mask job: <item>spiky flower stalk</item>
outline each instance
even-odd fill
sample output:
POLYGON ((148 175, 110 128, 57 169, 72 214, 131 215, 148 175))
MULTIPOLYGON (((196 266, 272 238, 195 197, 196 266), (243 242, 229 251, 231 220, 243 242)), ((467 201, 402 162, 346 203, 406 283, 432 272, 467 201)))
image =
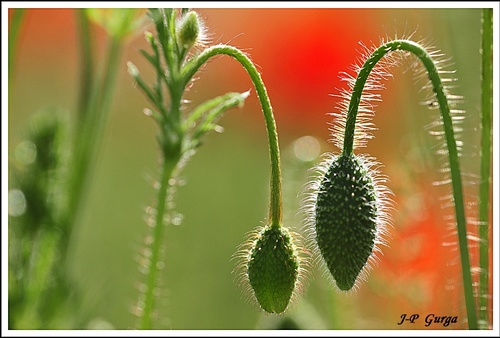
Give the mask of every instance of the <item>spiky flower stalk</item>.
MULTIPOLYGON (((316 190, 313 199, 312 218, 318 248, 339 289, 347 291, 354 287, 359 279, 364 276, 377 251, 376 243, 381 241, 381 234, 386 223, 386 203, 384 194, 376 193, 388 190, 381 186, 363 163, 360 156, 354 154, 355 140, 363 145, 370 136, 365 130, 356 130, 356 123, 360 122, 364 129, 372 128, 367 119, 372 111, 368 101, 377 97, 364 91, 365 87, 373 90, 373 82, 368 81, 370 74, 377 64, 387 53, 404 51, 415 55, 424 66, 440 109, 448 153, 453 192, 453 198, 459 241, 464 289, 469 325, 471 329, 477 328, 476 316, 468 249, 464 206, 458 154, 451 114, 446 91, 433 57, 424 47, 414 41, 398 39, 384 43, 372 51, 358 72, 357 77, 352 80, 349 104, 345 106, 344 119, 334 130, 337 144, 342 150, 341 154, 330 159, 320 174, 320 182, 313 186, 316 190), (357 119, 358 109, 364 116, 357 119)), ((378 73, 378 77, 391 76, 387 73, 378 73)))

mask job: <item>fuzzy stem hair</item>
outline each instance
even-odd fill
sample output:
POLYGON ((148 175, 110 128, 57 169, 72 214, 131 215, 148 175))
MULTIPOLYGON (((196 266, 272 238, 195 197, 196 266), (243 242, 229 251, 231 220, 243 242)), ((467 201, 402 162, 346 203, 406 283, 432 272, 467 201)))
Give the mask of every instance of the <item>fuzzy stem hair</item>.
POLYGON ((165 159, 161 169, 161 174, 160 187, 158 191, 158 203, 156 211, 155 224, 153 231, 153 242, 151 246, 152 250, 151 251, 152 255, 150 261, 150 266, 149 273, 147 277, 147 289, 145 294, 143 311, 140 320, 139 328, 144 330, 151 328, 156 298, 154 294, 158 271, 156 267, 160 260, 160 256, 164 233, 165 226, 163 225, 163 221, 167 208, 165 201, 166 201, 169 188, 173 172, 178 162, 167 159, 165 159))

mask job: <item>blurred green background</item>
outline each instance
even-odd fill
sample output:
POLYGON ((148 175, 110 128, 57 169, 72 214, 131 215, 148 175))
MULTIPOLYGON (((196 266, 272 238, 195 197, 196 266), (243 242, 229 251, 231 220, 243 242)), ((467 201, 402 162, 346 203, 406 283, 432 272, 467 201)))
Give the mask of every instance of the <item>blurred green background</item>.
MULTIPOLYGON (((458 79, 454 92, 465 97, 462 107, 468 114, 464 126, 462 167, 469 176, 477 175, 479 146, 480 9, 239 9, 205 8, 198 10, 208 30, 211 43, 229 43, 247 52, 258 66, 269 92, 279 132, 283 169, 285 225, 297 231, 301 229, 302 216, 299 212, 302 191, 319 153, 338 150, 328 142, 330 115, 339 100, 329 95, 346 86, 337 76, 356 61, 362 48, 357 43, 378 44, 381 38, 413 34, 413 39, 427 41, 448 56, 458 79), (309 149, 302 136, 312 136, 316 140, 309 149)), ((412 313, 458 316, 460 322, 447 329, 466 328, 457 252, 441 243, 456 241, 444 219, 453 210, 440 208, 439 197, 447 194, 447 187, 435 187, 431 184, 440 177, 432 148, 438 143, 424 129, 436 115, 419 102, 425 98, 407 63, 393 70, 394 78, 388 80, 374 118, 378 130, 366 148, 357 151, 377 157, 383 165, 381 171, 390 178, 388 185, 395 194, 394 227, 389 230, 391 237, 379 264, 356 294, 346 295, 335 292, 321 269, 313 268, 304 292, 287 314, 303 329, 423 329, 425 322, 402 327, 397 325, 403 313, 412 313)), ((248 232, 266 220, 269 194, 269 164, 266 135, 261 112, 254 89, 243 108, 230 110, 220 121, 225 130, 222 134, 211 134, 181 175, 185 182, 176 193, 176 211, 183 215, 182 224, 167 226, 160 314, 154 327, 172 329, 271 329, 288 318, 264 315, 247 301, 235 281, 233 254, 248 232)), ((144 209, 155 203, 155 192, 151 183, 156 177, 159 153, 155 137, 158 126, 141 112, 149 104, 127 73, 126 61, 132 61, 146 77, 152 79, 153 71, 139 53, 140 48, 149 50, 141 31, 128 40, 123 54, 112 108, 87 196, 71 242, 68 272, 84 293, 83 311, 93 314, 88 328, 104 327, 103 321, 117 329, 131 329, 136 322, 130 310, 139 295, 133 285, 142 280, 135 257, 140 253, 147 230, 144 209)), ((10 160, 31 116, 42 109, 52 107, 75 114, 79 75, 74 9, 29 9, 23 22, 9 93, 9 156, 10 160)), ((221 57, 205 65, 186 97, 194 104, 229 91, 245 91, 252 88, 249 78, 235 61, 221 57)), ((468 184, 466 190, 471 205, 478 187, 468 184)), ((106 34, 95 26, 101 41, 106 34)), ((427 329, 446 329, 440 325, 433 325, 427 329)))

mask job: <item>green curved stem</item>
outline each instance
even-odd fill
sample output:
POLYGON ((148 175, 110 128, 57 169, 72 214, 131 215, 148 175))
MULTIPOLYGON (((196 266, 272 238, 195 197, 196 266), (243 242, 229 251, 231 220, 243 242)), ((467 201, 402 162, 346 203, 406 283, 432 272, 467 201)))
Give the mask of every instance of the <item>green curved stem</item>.
POLYGON ((492 30, 492 16, 493 10, 490 8, 483 9, 482 24, 482 98, 481 161, 481 167, 480 171, 481 175, 479 198, 479 215, 480 227, 479 234, 480 238, 479 261, 480 268, 479 291, 479 313, 480 327, 483 329, 489 329, 488 310, 489 284, 489 195, 491 180, 490 175, 491 153, 492 108, 492 45, 493 41, 492 30))
POLYGON ((348 110, 343 150, 343 154, 348 155, 353 152, 353 143, 356 118, 359 105, 364 87, 370 73, 377 63, 383 56, 392 51, 401 50, 407 51, 412 53, 418 57, 426 69, 439 105, 443 123, 448 151, 452 183, 453 195, 459 242, 464 289, 468 320, 469 329, 477 329, 477 323, 474 297, 473 293, 471 272, 467 238, 465 214, 459 160, 450 111, 446 95, 437 69, 429 53, 421 46, 413 41, 403 40, 395 40, 384 44, 377 48, 366 61, 359 73, 354 86, 348 110))
POLYGON ((245 54, 235 47, 224 45, 216 45, 208 48, 187 64, 182 73, 182 77, 185 81, 184 85, 186 85, 196 72, 208 59, 217 55, 227 55, 232 57, 238 61, 245 69, 249 75, 256 89, 262 108, 267 129, 270 152, 271 170, 271 180, 270 184, 271 188, 270 207, 269 215, 272 227, 277 227, 281 226, 282 218, 282 198, 281 175, 278 135, 270 101, 265 86, 261 77, 255 66, 249 58, 245 54))

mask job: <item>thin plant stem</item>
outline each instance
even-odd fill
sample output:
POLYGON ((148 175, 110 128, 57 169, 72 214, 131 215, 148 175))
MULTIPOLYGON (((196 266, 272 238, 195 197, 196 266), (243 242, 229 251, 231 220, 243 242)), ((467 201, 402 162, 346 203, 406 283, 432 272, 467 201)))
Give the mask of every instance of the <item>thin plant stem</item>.
POLYGON ((17 9, 12 9, 13 12, 11 24, 9 30, 9 38, 8 49, 9 47, 8 56, 8 62, 9 80, 11 79, 14 68, 14 63, 16 50, 20 29, 23 19, 25 15, 25 10, 21 8, 17 9))
POLYGON ((395 40, 386 43, 377 48, 366 61, 358 74, 353 90, 347 116, 343 150, 343 155, 350 155, 353 151, 354 132, 358 108, 365 84, 371 71, 382 57, 391 51, 402 50, 410 52, 418 57, 426 69, 439 105, 443 123, 448 151, 449 160, 452 183, 453 197, 459 242, 465 299, 469 329, 477 329, 477 320, 475 300, 473 292, 468 245, 461 176, 460 172, 459 159, 450 110, 447 99, 440 76, 432 58, 424 48, 415 42, 406 40, 395 40))
POLYGON ((67 207, 67 213, 63 228, 66 233, 66 241, 70 239, 71 226, 76 218, 85 190, 89 175, 89 171, 96 155, 97 146, 101 140, 105 121, 108 115, 109 107, 115 86, 122 46, 121 40, 113 37, 108 46, 108 55, 103 77, 100 86, 96 83, 94 83, 88 106, 87 114, 82 129, 76 136, 72 177, 70 185, 69 203, 67 207))
POLYGON ((97 126, 102 129, 105 121, 107 117, 117 78, 117 75, 120 64, 119 60, 121 55, 123 43, 121 39, 114 37, 113 36, 109 46, 108 57, 105 73, 99 92, 98 97, 99 99, 93 109, 96 113, 97 126))
POLYGON ((174 160, 165 159, 161 171, 161 178, 158 193, 156 212, 156 216, 154 225, 152 238, 153 242, 151 246, 151 254, 146 283, 146 289, 143 308, 140 320, 139 329, 146 330, 151 328, 156 297, 154 293, 156 286, 156 281, 158 277, 158 270, 157 266, 160 260, 160 254, 161 252, 165 226, 164 221, 164 217, 168 208, 166 203, 169 187, 171 187, 171 180, 173 172, 178 162, 174 160))
POLYGON ((83 9, 76 10, 77 27, 79 35, 80 60, 81 64, 80 71, 80 87, 77 110, 78 116, 78 121, 81 123, 87 113, 90 102, 90 98, 92 89, 92 80, 94 76, 93 48, 92 39, 92 35, 90 34, 89 21, 87 15, 83 9))
POLYGON ((256 89, 262 108, 265 120, 269 143, 271 166, 271 181, 270 183, 271 191, 269 216, 271 227, 280 227, 282 222, 282 189, 280 159, 278 137, 276 125, 274 118, 270 101, 265 86, 261 77, 255 66, 249 58, 245 54, 235 47, 224 45, 216 45, 206 49, 202 53, 187 64, 182 73, 186 85, 199 68, 210 58, 219 55, 227 55, 237 60, 245 69, 249 75, 256 89))
POLYGON ((67 287, 66 282, 67 274, 64 272, 67 267, 68 250, 75 222, 82 209, 83 203, 83 199, 94 160, 96 156, 97 147, 102 137, 102 133, 103 125, 108 114, 109 107, 116 81, 116 76, 118 68, 122 45, 120 41, 114 38, 109 44, 109 49, 107 58, 107 62, 102 79, 101 86, 98 86, 98 80, 93 81, 93 85, 91 91, 91 95, 88 95, 87 110, 80 120, 75 137, 73 149, 73 156, 71 164, 72 169, 68 189, 68 203, 65 207, 62 217, 59 221, 61 226, 60 243, 61 260, 57 264, 53 264, 52 278, 57 282, 60 288, 67 287))
POLYGON ((492 30, 492 15, 493 11, 490 7, 482 10, 482 72, 481 77, 482 85, 481 107, 482 114, 481 125, 481 163, 480 174, 481 174, 479 198, 479 225, 480 248, 479 252, 480 256, 479 261, 480 268, 479 289, 479 320, 480 328, 485 329, 489 329, 488 310, 489 286, 489 198, 490 182, 491 146, 492 108, 492 45, 493 41, 492 30))

